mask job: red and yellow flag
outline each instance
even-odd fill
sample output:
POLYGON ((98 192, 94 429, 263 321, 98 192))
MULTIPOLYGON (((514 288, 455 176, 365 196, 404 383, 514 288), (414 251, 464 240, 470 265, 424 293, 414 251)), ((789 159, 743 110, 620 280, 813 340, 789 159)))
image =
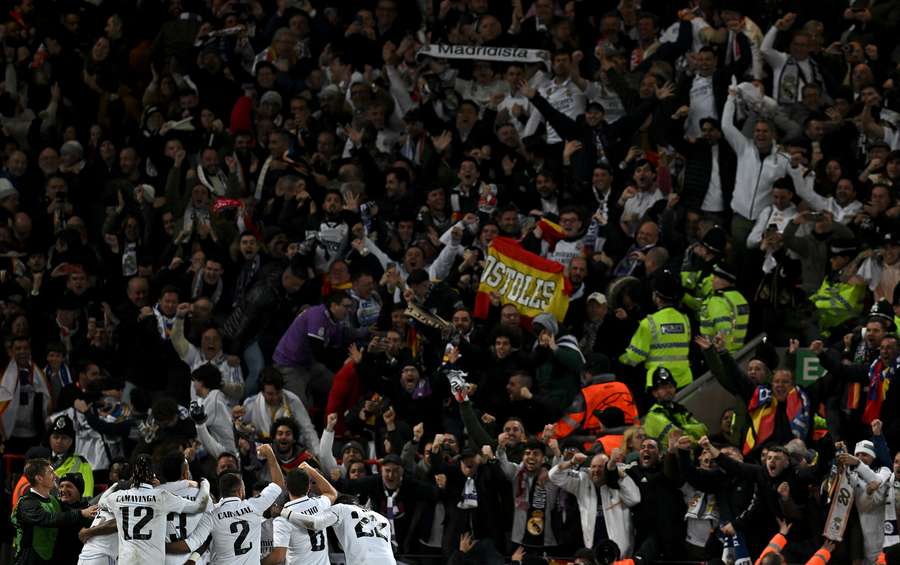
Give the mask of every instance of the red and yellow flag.
POLYGON ((514 239, 499 237, 494 239, 487 251, 486 262, 482 275, 475 304, 474 316, 483 319, 487 317, 490 306, 490 293, 495 292, 500 293, 502 304, 513 303, 523 317, 532 318, 543 312, 549 312, 561 322, 565 317, 571 292, 571 284, 565 276, 563 265, 532 253, 524 249, 514 239))

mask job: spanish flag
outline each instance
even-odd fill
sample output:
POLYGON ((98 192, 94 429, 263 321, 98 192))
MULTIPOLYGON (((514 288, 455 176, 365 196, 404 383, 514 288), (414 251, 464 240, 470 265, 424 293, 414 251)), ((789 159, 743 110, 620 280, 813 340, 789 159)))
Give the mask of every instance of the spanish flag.
POLYGON ((555 246, 557 242, 565 237, 565 233, 560 225, 545 218, 543 218, 537 222, 536 227, 540 228, 542 234, 540 238, 549 244, 551 249, 555 246))
POLYGON ((571 284, 565 276, 565 269, 560 263, 552 261, 523 249, 514 239, 499 237, 494 239, 487 251, 486 262, 476 298, 473 315, 477 318, 486 319, 490 308, 490 296, 492 292, 500 293, 502 304, 513 303, 522 316, 530 319, 543 312, 552 313, 557 320, 562 321, 566 314, 572 289, 571 284))

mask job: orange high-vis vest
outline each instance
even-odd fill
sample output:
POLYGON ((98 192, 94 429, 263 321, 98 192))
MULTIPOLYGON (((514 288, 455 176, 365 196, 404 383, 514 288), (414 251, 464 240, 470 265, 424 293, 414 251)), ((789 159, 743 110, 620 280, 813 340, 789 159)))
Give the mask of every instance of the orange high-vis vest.
POLYGON ((786 537, 779 533, 774 536, 755 562, 754 565, 759 565, 763 558, 770 553, 780 553, 787 543, 786 537))
POLYGON ((562 439, 576 432, 596 435, 603 431, 604 427, 600 419, 600 413, 607 408, 617 407, 623 412, 625 425, 633 425, 637 420, 638 412, 630 391, 625 384, 614 380, 591 384, 583 388, 567 409, 565 415, 556 423, 556 439, 562 439))
POLYGON ((826 565, 829 561, 831 556, 830 551, 824 548, 820 548, 809 560, 806 565, 826 565))
POLYGON ((886 565, 886 557, 884 553, 885 552, 880 552, 876 560, 876 565, 886 565))

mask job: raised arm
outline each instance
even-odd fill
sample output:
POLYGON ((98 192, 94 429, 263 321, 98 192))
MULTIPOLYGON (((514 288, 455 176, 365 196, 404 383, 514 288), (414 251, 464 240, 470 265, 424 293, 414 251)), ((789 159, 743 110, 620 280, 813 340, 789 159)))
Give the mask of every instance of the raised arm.
POLYGON ((338 493, 331 483, 314 468, 303 461, 299 467, 301 470, 305 471, 315 486, 320 495, 328 498, 331 503, 334 504, 337 498, 338 493))
POLYGON ((774 69, 784 64, 788 57, 785 53, 776 50, 774 46, 779 29, 779 24, 781 20, 770 28, 764 37, 760 49, 761 53, 766 62, 774 69))
POLYGON ((281 468, 272 448, 270 444, 262 444, 257 449, 257 453, 259 457, 267 461, 269 472, 273 482, 277 485, 284 491, 286 490, 284 478, 281 468))
POLYGON ((736 99, 735 94, 729 93, 723 109, 722 122, 722 131, 726 140, 738 155, 739 159, 741 153, 750 141, 734 126, 734 119, 736 99))

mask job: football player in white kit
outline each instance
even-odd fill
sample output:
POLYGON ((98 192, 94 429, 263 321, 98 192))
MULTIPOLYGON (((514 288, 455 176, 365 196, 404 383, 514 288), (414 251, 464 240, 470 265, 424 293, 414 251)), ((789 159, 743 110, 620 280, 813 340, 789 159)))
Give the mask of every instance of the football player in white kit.
POLYGON ((131 488, 115 492, 106 499, 108 507, 115 517, 118 531, 118 563, 132 565, 159 565, 165 561, 167 517, 169 513, 200 513, 206 508, 209 498, 209 483, 204 479, 194 502, 152 486, 156 478, 152 468, 150 456, 143 454, 135 460, 131 488))
POLYGON ((114 484, 100 496, 98 503, 98 512, 89 528, 82 530, 79 535, 85 540, 79 556, 78 565, 116 565, 118 550, 118 541, 116 533, 115 519, 106 502, 108 497, 117 491, 118 485, 114 484))
MULTIPOLYGON (((295 526, 279 515, 274 521, 274 547, 269 557, 263 560, 262 565, 276 565, 282 563, 289 565, 330 565, 329 554, 326 531, 310 530, 295 526)), ((282 507, 292 512, 311 516, 328 509, 333 505, 337 497, 337 491, 318 471, 304 462, 298 468, 289 472, 285 478, 290 501, 282 507), (314 483, 320 496, 309 496, 310 482, 314 483)))
POLYGON ((396 565, 390 540, 390 525, 387 519, 379 513, 362 508, 355 497, 344 495, 338 497, 338 503, 329 509, 313 515, 306 515, 285 506, 280 515, 292 524, 312 530, 320 531, 332 526, 346 554, 346 563, 354 565, 396 565))
POLYGON ((270 444, 262 444, 257 449, 258 458, 266 460, 273 481, 266 486, 259 496, 245 500, 245 488, 241 475, 237 473, 225 473, 219 479, 219 492, 222 497, 187 539, 168 544, 166 549, 170 553, 191 553, 190 562, 197 563, 200 556, 197 552, 205 543, 211 533, 212 540, 209 549, 211 553, 208 562, 217 565, 259 565, 261 560, 261 524, 266 510, 281 496, 284 486, 284 479, 277 459, 270 444))
MULTIPOLYGON (((189 476, 188 464, 182 453, 174 452, 164 457, 161 466, 161 479, 166 482, 159 485, 159 489, 191 501, 196 500, 198 490, 193 481, 188 480, 189 476)), ((214 506, 210 499, 202 513, 189 514, 171 512, 167 514, 167 543, 185 539, 195 530, 202 519, 214 506)), ((165 565, 184 565, 184 555, 166 554, 165 565)), ((200 559, 197 564, 206 563, 205 559, 200 559)))

